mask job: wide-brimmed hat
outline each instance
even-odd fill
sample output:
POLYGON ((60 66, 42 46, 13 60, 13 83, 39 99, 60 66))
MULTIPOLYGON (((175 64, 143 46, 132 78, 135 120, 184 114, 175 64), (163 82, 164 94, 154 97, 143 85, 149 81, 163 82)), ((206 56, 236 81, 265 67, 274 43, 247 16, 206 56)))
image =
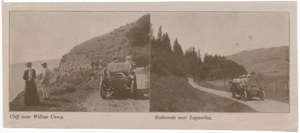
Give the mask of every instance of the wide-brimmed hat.
POLYGON ((126 56, 127 61, 128 60, 132 60, 132 57, 130 56, 126 56))
POLYGON ((32 66, 32 62, 28 62, 24 65, 27 67, 31 67, 32 66))
POLYGON ((45 62, 40 65, 44 66, 47 66, 47 63, 45 62))

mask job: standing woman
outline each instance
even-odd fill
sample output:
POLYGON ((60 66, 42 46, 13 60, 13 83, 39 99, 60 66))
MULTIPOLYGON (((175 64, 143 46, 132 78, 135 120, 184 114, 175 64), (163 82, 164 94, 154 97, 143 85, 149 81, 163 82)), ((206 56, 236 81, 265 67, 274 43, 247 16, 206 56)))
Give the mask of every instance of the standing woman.
POLYGON ((32 64, 33 63, 29 62, 27 63, 26 64, 27 70, 24 71, 23 79, 25 80, 25 87, 24 102, 25 106, 36 105, 40 103, 37 91, 36 82, 35 84, 36 73, 34 69, 32 69, 32 64))

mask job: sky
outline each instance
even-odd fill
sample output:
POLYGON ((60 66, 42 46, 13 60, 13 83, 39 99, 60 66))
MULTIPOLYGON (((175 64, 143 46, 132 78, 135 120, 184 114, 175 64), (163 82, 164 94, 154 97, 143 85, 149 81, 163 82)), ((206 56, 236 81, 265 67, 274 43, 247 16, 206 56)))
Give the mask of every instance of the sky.
POLYGON ((289 46, 289 14, 284 12, 212 12, 155 12, 151 14, 151 19, 154 35, 156 38, 159 26, 162 26, 162 32, 168 32, 172 45, 176 37, 184 50, 186 50, 192 46, 199 48, 203 57, 204 53, 221 55, 225 56, 237 53, 246 50, 251 50, 261 48, 266 48, 282 46, 289 46))
POLYGON ((143 12, 10 12, 10 63, 12 64, 31 61, 41 61, 53 59, 60 59, 64 55, 68 53, 73 47, 87 40, 107 33, 119 27, 128 23, 134 22, 147 13, 143 12))
MULTIPOLYGON (((289 45, 289 14, 282 12, 191 12, 151 12, 151 21, 153 28, 154 35, 157 36, 158 27, 162 26, 163 32, 168 32, 172 44, 177 37, 184 50, 192 46, 199 48, 202 54, 207 53, 212 54, 229 55, 240 52, 244 50, 250 50, 260 48, 266 48, 280 46, 285 46, 289 45)), ((135 21, 147 12, 10 12, 10 62, 12 64, 30 61, 40 61, 54 59, 59 59, 70 51, 73 47, 94 37, 100 36, 122 26, 135 21)))

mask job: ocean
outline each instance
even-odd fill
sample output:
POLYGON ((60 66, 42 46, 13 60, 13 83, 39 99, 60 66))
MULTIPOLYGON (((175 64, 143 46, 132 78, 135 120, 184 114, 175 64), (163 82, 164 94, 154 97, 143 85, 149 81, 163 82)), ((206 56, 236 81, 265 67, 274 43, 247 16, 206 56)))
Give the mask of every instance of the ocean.
MULTIPOLYGON (((15 100, 14 99, 19 93, 23 91, 25 86, 25 81, 23 80, 23 76, 25 69, 26 71, 25 63, 24 61, 24 63, 20 63, 12 64, 10 65, 9 80, 9 101, 15 100)), ((32 61, 33 65, 32 68, 36 70, 37 75, 41 73, 42 73, 43 69, 41 65, 44 61, 32 61)), ((49 68, 52 69, 59 66, 60 60, 61 59, 55 59, 57 60, 52 60, 46 61, 48 65, 49 68)))

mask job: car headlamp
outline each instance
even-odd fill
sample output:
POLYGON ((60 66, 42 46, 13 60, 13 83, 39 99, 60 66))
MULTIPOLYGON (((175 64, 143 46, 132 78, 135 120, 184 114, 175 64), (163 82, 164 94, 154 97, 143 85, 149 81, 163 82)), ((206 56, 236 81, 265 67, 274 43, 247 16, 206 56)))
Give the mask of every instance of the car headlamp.
POLYGON ((128 76, 132 79, 134 79, 134 75, 132 75, 128 76))
POLYGON ((129 80, 129 78, 127 77, 124 79, 127 83, 129 80))

